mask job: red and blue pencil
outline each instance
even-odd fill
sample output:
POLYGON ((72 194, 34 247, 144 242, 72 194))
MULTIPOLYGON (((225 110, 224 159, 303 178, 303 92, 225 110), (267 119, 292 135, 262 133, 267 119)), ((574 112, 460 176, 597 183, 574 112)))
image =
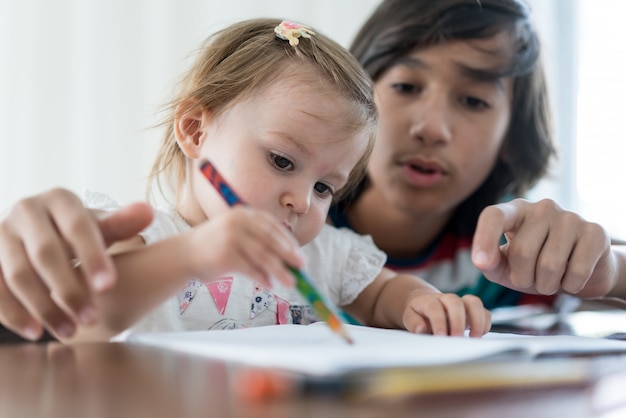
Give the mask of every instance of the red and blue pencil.
MULTIPOLYGON (((287 266, 294 276, 296 280, 296 287, 301 294, 310 303, 320 319, 324 320, 332 331, 339 335, 351 345, 354 341, 348 334, 339 317, 335 312, 336 310, 318 291, 309 277, 304 272, 297 268, 291 266, 287 266)), ((229 206, 245 205, 245 203, 234 191, 210 161, 204 160, 201 164, 200 169, 204 176, 220 194, 229 206)))

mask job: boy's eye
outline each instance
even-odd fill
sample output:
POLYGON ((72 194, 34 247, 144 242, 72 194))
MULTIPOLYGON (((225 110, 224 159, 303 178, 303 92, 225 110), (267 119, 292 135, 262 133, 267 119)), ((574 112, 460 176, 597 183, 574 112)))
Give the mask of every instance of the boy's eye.
POLYGON ((394 83, 391 87, 399 93, 405 94, 414 93, 419 93, 420 89, 419 87, 413 84, 407 83, 394 83))
POLYGON ((480 110, 489 108, 489 107, 488 103, 483 100, 474 97, 468 96, 461 99, 462 103, 469 108, 477 110, 480 110))
POLYGON ((287 158, 280 155, 274 153, 270 153, 269 156, 271 163, 277 168, 281 170, 288 170, 293 168, 293 162, 287 158))
POLYGON ((329 186, 323 183, 317 182, 314 187, 315 190, 318 194, 323 195, 329 195, 333 196, 334 192, 329 186))

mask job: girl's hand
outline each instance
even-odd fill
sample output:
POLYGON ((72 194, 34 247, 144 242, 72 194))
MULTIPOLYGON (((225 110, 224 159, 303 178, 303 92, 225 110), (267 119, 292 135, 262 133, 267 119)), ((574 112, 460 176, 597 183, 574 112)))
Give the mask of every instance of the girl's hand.
POLYGON ((185 249, 189 256, 189 277, 200 277, 213 280, 226 273, 236 271, 266 286, 272 287, 272 276, 286 286, 293 286, 294 278, 286 265, 300 268, 304 263, 298 244, 290 232, 269 213, 248 207, 239 206, 225 212, 198 226, 188 233, 193 237, 188 241, 189 247, 185 249))
POLYGON ((467 328, 471 337, 481 337, 491 329, 491 313, 485 309, 479 298, 473 295, 467 295, 460 297, 454 294, 417 290, 410 295, 403 316, 403 324, 408 331, 423 334, 430 334, 442 336, 463 336, 467 328))
POLYGON ((40 338, 43 332, 42 325, 56 335, 66 337, 73 333, 77 322, 87 324, 97 320, 97 312, 93 303, 92 293, 108 289, 116 280, 115 268, 106 250, 109 244, 135 235, 152 221, 152 210, 145 204, 131 205, 103 219, 99 220, 96 212, 86 209, 79 198, 68 190, 55 189, 17 202, 0 222, 0 321, 4 326, 25 338, 33 340, 40 338))
POLYGON ((510 202, 488 207, 480 214, 473 243, 473 262, 489 280, 510 288, 527 293, 548 295, 562 291, 582 297, 598 297, 605 296, 614 289, 618 280, 618 264, 616 255, 611 251, 610 238, 606 231, 598 224, 586 221, 577 214, 562 209, 553 201, 545 199, 535 204, 522 199, 516 199, 510 202), (504 245, 499 245, 503 233, 507 241, 504 245))

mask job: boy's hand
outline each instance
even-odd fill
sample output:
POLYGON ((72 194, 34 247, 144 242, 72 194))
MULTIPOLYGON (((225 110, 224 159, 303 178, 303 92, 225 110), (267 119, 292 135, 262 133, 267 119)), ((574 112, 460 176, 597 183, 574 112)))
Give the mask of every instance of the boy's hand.
POLYGON ((91 296, 92 292, 104 291, 114 284, 116 277, 115 269, 106 249, 112 243, 134 236, 151 222, 153 214, 149 206, 143 203, 131 205, 100 220, 97 213, 85 208, 79 198, 71 192, 63 189, 55 189, 36 196, 24 199, 15 204, 0 223, 0 321, 4 326, 25 338, 35 340, 41 337, 45 326, 52 334, 67 337, 73 334, 76 322, 87 324, 96 320, 98 315, 91 296))
POLYGON ((525 293, 549 295, 562 291, 582 297, 600 297, 609 294, 614 288, 618 280, 618 262, 611 250, 610 237, 600 225, 586 221, 577 214, 562 209, 554 202, 548 199, 533 203, 519 198, 510 202, 487 207, 480 215, 474 237, 472 260, 488 279, 502 285, 525 293), (503 234, 507 240, 507 244, 499 245, 503 234))
POLYGON ((460 297, 454 294, 434 292, 430 291, 416 290, 410 296, 403 315, 403 324, 408 331, 423 334, 430 334, 444 336, 463 336, 467 328, 471 337, 481 337, 491 329, 491 313, 483 307, 481 300, 473 295, 467 295, 460 297))

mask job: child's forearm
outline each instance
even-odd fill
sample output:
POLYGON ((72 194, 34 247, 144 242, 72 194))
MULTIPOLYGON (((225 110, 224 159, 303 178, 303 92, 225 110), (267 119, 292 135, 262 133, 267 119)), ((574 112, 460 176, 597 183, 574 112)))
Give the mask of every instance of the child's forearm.
POLYGON ((405 274, 401 274, 386 282, 379 297, 378 302, 374 311, 373 322, 373 326, 389 328, 405 328, 403 317, 409 301, 416 292, 425 293, 441 293, 436 288, 416 276, 405 274))
POLYGON ((435 288, 416 276, 404 274, 398 275, 388 269, 384 269, 371 285, 366 288, 351 305, 347 306, 345 310, 366 325, 384 328, 397 328, 404 329, 403 316, 409 300, 415 292, 434 293, 441 293, 435 288))
POLYGON ((112 288, 103 293, 94 295, 99 311, 99 320, 94 324, 87 326, 79 325, 75 334, 70 338, 62 341, 68 343, 84 341, 106 341, 128 328, 184 286, 187 279, 192 276, 188 264, 187 235, 180 235, 149 245, 113 256, 118 274, 117 282, 112 288))

